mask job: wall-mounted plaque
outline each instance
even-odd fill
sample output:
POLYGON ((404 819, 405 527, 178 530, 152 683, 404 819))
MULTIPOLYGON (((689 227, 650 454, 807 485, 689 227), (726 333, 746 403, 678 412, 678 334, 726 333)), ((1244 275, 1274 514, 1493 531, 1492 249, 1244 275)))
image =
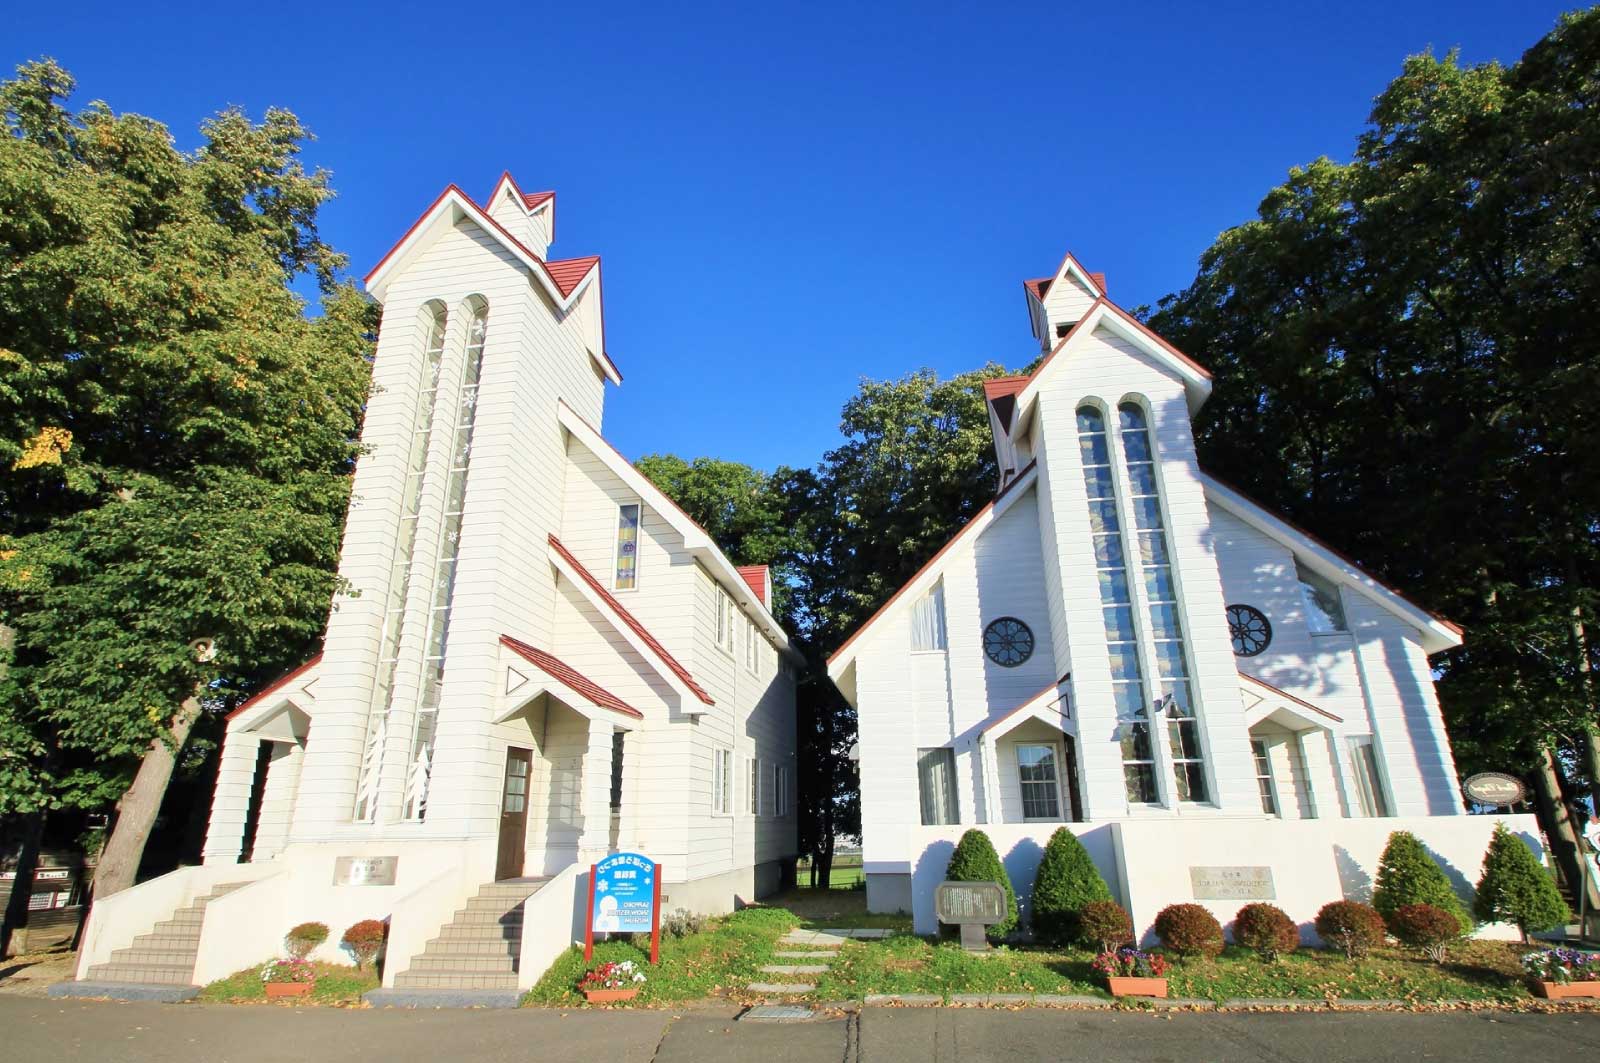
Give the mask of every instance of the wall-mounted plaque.
POLYGON ((1231 899, 1254 900, 1271 900, 1276 898, 1272 869, 1267 866, 1190 866, 1190 873, 1193 896, 1196 900, 1218 900, 1231 899))
POLYGON ((390 886, 396 883, 398 856, 379 856, 375 857, 338 857, 335 864, 333 885, 338 886, 390 886))

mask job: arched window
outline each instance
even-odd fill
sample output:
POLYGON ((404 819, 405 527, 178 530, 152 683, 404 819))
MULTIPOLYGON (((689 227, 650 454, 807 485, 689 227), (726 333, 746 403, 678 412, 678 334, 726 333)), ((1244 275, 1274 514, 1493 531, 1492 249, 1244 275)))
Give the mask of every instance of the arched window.
POLYGON ((1104 417, 1096 407, 1085 405, 1076 412, 1099 588, 1112 679, 1114 703, 1119 721, 1126 793, 1129 803, 1146 804, 1158 802, 1158 794, 1143 673, 1125 543, 1118 512, 1114 473, 1104 417))
POLYGON ((1138 557, 1155 666, 1165 712, 1174 773, 1175 793, 1179 801, 1200 802, 1208 798, 1198 723, 1195 716, 1191 677, 1171 559, 1170 544, 1164 526, 1152 443, 1144 409, 1135 402, 1123 402, 1118 409, 1121 448, 1124 462, 1129 506, 1138 543, 1138 557))
POLYGON ((376 677, 369 705, 354 815, 357 820, 371 821, 375 815, 379 776, 399 657, 403 617, 413 581, 414 551, 419 513, 427 471, 427 459, 448 318, 444 305, 430 301, 420 309, 416 326, 422 349, 417 371, 417 394, 411 413, 409 439, 393 561, 384 600, 383 626, 376 677))
POLYGON ((459 388, 438 551, 432 577, 421 692, 415 721, 405 797, 405 818, 419 820, 425 817, 438 711, 441 700, 453 591, 463 525, 464 505, 487 329, 488 305, 475 296, 467 304, 471 314, 459 388))

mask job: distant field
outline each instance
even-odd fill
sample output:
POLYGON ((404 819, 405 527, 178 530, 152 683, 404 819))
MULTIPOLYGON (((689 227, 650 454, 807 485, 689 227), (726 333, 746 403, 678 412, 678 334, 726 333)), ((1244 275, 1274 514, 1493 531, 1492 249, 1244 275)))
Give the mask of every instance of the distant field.
MULTIPOLYGON (((861 858, 858 854, 836 857, 832 865, 828 885, 833 889, 844 889, 859 888, 858 884, 864 881, 861 858)), ((811 867, 809 861, 803 860, 797 866, 797 881, 802 886, 809 884, 811 867)))

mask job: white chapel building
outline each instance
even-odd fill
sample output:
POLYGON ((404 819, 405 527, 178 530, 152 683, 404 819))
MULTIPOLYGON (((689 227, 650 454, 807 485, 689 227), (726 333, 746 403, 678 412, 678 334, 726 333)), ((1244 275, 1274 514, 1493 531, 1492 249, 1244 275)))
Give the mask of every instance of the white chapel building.
POLYGON ((801 660, 773 615, 768 571, 735 565, 700 528, 610 446, 600 432, 606 387, 623 379, 607 352, 599 258, 549 259, 557 202, 553 193, 526 193, 506 174, 483 204, 449 186, 364 280, 383 317, 338 574, 349 586, 334 602, 321 654, 260 693, 229 717, 202 862, 95 903, 78 978, 198 985, 280 954, 285 930, 308 919, 331 926, 330 960, 343 927, 365 917, 390 921, 385 986, 453 990, 525 990, 574 939, 588 865, 611 851, 638 851, 662 864, 662 908, 723 912, 792 878, 795 855, 795 680, 801 660))
MULTIPOLYGON (((1027 310, 1043 359, 1030 375, 989 381, 985 389, 1000 477, 995 498, 829 660, 830 675, 858 712, 864 860, 869 904, 875 911, 912 910, 919 933, 936 929, 932 897, 959 834, 980 825, 996 845, 1024 907, 1043 845, 1063 823, 1078 835, 1142 932, 1165 904, 1206 903, 1225 925, 1248 899, 1272 900, 1306 928, 1322 904, 1345 897, 1368 900, 1379 854, 1391 830, 1410 829, 1455 871, 1458 886, 1476 880, 1495 816, 1466 816, 1429 666, 1429 655, 1462 644, 1462 630, 1413 604, 1329 548, 1198 467, 1190 423, 1212 389, 1210 374, 1106 297, 1105 279, 1067 255, 1054 276, 1025 283, 1027 310)), ((1519 834, 1539 838, 1531 817, 1511 817, 1519 834)))

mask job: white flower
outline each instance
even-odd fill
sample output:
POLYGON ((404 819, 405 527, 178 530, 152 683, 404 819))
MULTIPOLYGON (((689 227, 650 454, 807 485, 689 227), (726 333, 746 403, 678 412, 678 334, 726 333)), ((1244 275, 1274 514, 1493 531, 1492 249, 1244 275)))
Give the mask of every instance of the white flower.
POLYGON ((637 973, 633 975, 633 981, 636 983, 642 983, 646 981, 646 976, 642 973, 637 973))

